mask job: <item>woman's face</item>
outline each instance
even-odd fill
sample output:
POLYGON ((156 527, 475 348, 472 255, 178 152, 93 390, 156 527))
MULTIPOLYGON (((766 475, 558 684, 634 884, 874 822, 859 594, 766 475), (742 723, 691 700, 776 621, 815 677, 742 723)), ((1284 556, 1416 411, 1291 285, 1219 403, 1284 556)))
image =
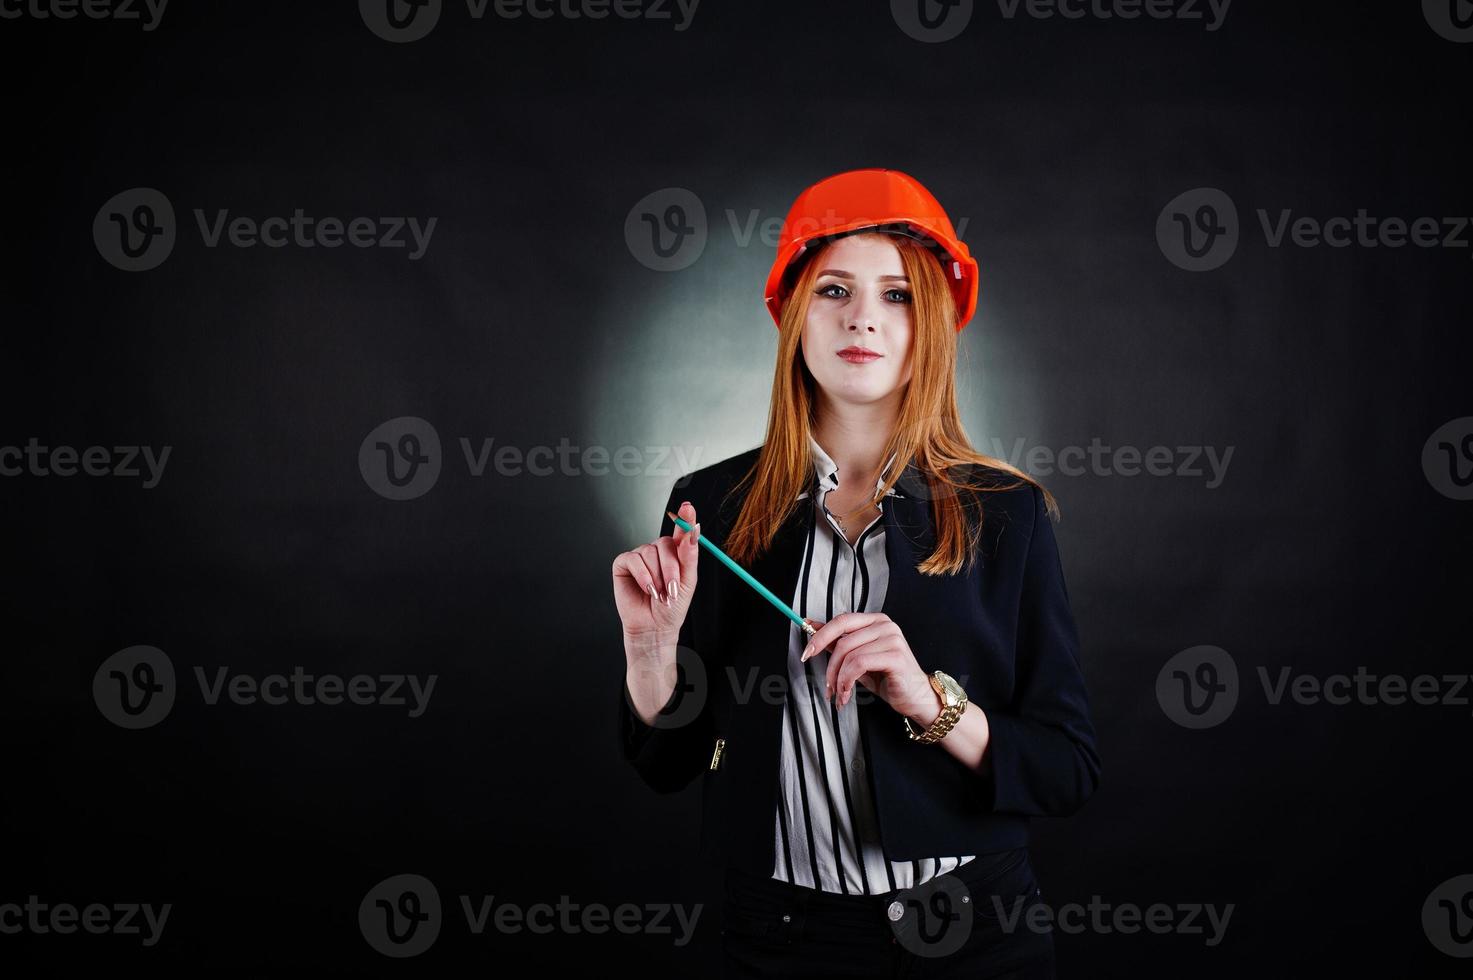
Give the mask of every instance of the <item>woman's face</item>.
POLYGON ((861 234, 840 238, 814 259, 820 264, 801 339, 802 354, 809 369, 827 396, 843 403, 874 403, 892 395, 908 384, 911 374, 912 296, 899 253, 890 236, 883 234, 861 234), (853 348, 861 348, 877 356, 854 356, 853 348))

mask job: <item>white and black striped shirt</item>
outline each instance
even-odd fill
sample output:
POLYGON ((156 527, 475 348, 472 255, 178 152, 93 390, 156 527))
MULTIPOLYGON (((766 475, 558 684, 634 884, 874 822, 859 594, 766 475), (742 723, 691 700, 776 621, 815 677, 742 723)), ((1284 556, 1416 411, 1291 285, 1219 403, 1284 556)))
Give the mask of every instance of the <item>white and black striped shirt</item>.
MULTIPOLYGON (((823 699, 824 680, 830 654, 823 650, 803 664, 799 662, 808 637, 795 623, 790 630, 788 660, 789 696, 784 710, 779 800, 775 820, 775 879, 839 894, 876 894, 913 887, 972 860, 976 855, 887 862, 880 847, 874 805, 869 790, 855 704, 852 700, 842 711, 823 699)), ((805 547, 793 607, 802 616, 824 623, 843 612, 877 612, 884 602, 889 575, 885 548, 883 515, 876 516, 851 546, 823 502, 828 491, 838 486, 838 467, 810 434, 809 441, 818 478, 814 518, 805 547)), ((885 496, 899 496, 893 488, 885 496)))

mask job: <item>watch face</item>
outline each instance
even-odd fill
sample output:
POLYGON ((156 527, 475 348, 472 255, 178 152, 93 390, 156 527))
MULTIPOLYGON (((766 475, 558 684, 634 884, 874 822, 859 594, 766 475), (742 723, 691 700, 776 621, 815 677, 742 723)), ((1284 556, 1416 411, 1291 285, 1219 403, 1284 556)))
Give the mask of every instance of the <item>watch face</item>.
POLYGON ((939 685, 938 692, 945 698, 948 705, 955 704, 966 698, 965 690, 950 676, 940 671, 936 671, 932 676, 939 685))

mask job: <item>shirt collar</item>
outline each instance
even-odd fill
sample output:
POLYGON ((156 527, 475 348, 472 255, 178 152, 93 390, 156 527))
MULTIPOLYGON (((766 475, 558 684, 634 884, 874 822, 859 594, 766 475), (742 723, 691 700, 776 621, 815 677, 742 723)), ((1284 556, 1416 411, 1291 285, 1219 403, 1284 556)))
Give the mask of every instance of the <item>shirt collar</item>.
MULTIPOLYGON (((808 438, 809 445, 819 486, 822 490, 830 490, 838 487, 838 467, 832 458, 816 440, 810 431, 808 438)), ((884 486, 884 475, 897 456, 893 451, 882 469, 882 474, 876 483, 876 491, 884 486)), ((902 496, 892 487, 885 496, 902 496)), ((800 500, 807 496, 806 492, 799 495, 800 500)))

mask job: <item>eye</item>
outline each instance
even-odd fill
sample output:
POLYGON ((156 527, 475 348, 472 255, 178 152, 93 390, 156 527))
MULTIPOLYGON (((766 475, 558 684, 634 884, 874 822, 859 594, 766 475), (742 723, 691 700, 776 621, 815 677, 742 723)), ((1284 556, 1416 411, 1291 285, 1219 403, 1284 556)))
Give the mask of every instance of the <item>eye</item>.
POLYGON ((825 296, 832 298, 841 298, 830 293, 828 291, 832 289, 838 289, 843 295, 847 295, 847 290, 842 286, 837 283, 828 283, 821 287, 816 291, 816 295, 825 296))
POLYGON ((903 289, 898 287, 887 290, 887 295, 894 294, 899 296, 898 302, 907 304, 911 302, 911 296, 909 292, 903 289))

